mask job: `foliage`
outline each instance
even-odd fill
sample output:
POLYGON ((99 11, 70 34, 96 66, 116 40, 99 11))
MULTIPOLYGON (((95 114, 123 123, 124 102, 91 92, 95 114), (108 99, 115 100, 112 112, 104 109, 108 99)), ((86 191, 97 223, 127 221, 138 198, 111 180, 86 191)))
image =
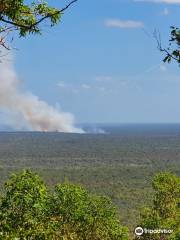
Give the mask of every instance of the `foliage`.
POLYGON ((104 197, 96 196, 90 194, 82 187, 67 183, 57 185, 54 192, 48 190, 38 175, 28 170, 15 175, 11 176, 10 180, 5 184, 5 192, 0 201, 0 239, 65 239, 88 240, 92 239, 97 240, 127 240, 127 229, 121 226, 116 214, 116 210, 109 199, 104 197))
POLYGON ((46 20, 50 21, 50 26, 54 26, 59 22, 64 11, 72 4, 78 0, 71 1, 67 6, 60 10, 54 7, 49 6, 47 2, 43 0, 38 1, 38 0, 31 1, 19 0, 0 0, 0 45, 7 49, 10 49, 6 42, 7 38, 11 32, 18 32, 20 37, 24 37, 30 34, 40 34, 41 32, 40 24, 46 20))
POLYGON ((156 33, 155 32, 155 37, 157 41, 158 45, 158 47, 160 51, 165 53, 165 58, 164 56, 163 62, 167 62, 169 63, 173 60, 179 64, 180 64, 180 29, 176 27, 172 26, 171 27, 170 38, 169 42, 169 46, 167 48, 163 48, 161 44, 161 40, 159 35, 158 37, 156 33))
POLYGON ((119 126, 114 129, 115 134, 89 135, 54 133, 28 133, 24 132, 20 133, 1 132, 0 137, 0 188, 11 173, 26 168, 32 169, 40 174, 48 185, 51 187, 58 183, 62 183, 66 179, 75 184, 81 184, 87 188, 90 192, 107 196, 111 198, 113 202, 117 206, 119 215, 123 223, 129 227, 132 232, 139 221, 139 208, 143 206, 151 204, 152 192, 151 181, 154 174, 160 171, 171 171, 179 176, 180 174, 179 148, 180 136, 177 135, 177 128, 173 127, 174 134, 168 133, 164 138, 162 134, 156 133, 157 134, 132 135, 124 133, 119 133, 119 126))
POLYGON ((24 171, 20 174, 16 175, 12 175, 9 181, 5 185, 6 194, 1 198, 0 207, 0 230, 2 239, 16 239, 14 238, 21 239, 24 237, 28 239, 30 236, 34 236, 41 234, 40 229, 44 229, 42 222, 45 216, 46 203, 47 193, 46 187, 37 175, 33 174, 29 171, 24 171))
POLYGON ((172 234, 163 234, 165 233, 157 234, 145 234, 139 239, 150 240, 162 240, 160 239, 167 240, 165 239, 174 240, 179 240, 180 234, 180 179, 174 175, 170 173, 161 173, 156 175, 153 181, 152 185, 155 192, 154 196, 153 205, 151 208, 146 208, 141 215, 141 221, 140 226, 145 229, 149 229, 153 230, 158 229, 162 229, 173 230, 172 234))
MULTIPOLYGON (((3 22, 8 24, 8 23, 12 22, 12 26, 13 25, 18 28, 20 36, 24 36, 28 33, 39 33, 40 31, 39 27, 38 27, 37 23, 41 17, 49 16, 50 21, 52 25, 56 24, 59 20, 60 19, 60 15, 59 11, 55 8, 49 7, 47 3, 43 1, 33 2, 29 4, 25 4, 25 1, 21 0, 1 0, 0 3, 1 16, 0 19, 3 22)), ((3 27, 2 30, 4 29, 3 27)))

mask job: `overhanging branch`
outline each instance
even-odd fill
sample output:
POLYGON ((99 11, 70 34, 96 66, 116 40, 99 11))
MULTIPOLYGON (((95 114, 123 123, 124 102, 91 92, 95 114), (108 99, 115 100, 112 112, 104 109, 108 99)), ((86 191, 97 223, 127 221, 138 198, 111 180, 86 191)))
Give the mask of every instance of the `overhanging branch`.
POLYGON ((161 37, 159 32, 155 31, 154 33, 154 37, 157 42, 157 47, 159 50, 160 51, 165 53, 166 55, 166 56, 163 61, 166 62, 166 61, 170 62, 171 58, 172 59, 179 62, 180 60, 180 59, 171 53, 170 52, 168 49, 162 47, 161 37))
POLYGON ((74 0, 72 1, 63 8, 59 10, 52 14, 49 14, 43 17, 33 24, 32 25, 28 25, 20 24, 16 22, 11 21, 7 19, 4 19, 0 14, 0 21, 1 21, 8 24, 21 28, 23 28, 27 30, 31 30, 35 29, 35 27, 45 20, 46 19, 47 19, 58 14, 62 13, 68 9, 71 5, 78 1, 79 0, 74 0))
POLYGON ((73 4, 79 0, 74 0, 70 2, 70 3, 60 10, 55 12, 56 13, 51 14, 47 14, 49 15, 45 16, 32 25, 31 24, 31 28, 32 28, 36 26, 42 22, 46 19, 56 15, 62 13, 66 10, 73 4))

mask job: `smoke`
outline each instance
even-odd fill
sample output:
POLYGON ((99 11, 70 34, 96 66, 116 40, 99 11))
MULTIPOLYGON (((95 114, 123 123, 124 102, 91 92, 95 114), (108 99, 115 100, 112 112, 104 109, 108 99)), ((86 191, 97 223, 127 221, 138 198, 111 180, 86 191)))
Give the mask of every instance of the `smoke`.
POLYGON ((110 134, 108 132, 99 126, 98 125, 90 124, 85 124, 83 128, 84 130, 85 128, 85 132, 89 134, 110 134))
POLYGON ((83 133, 83 130, 74 126, 74 118, 72 114, 60 111, 41 100, 36 96, 29 92, 24 92, 20 87, 20 83, 17 76, 13 66, 13 61, 7 61, 3 60, 0 64, 0 110, 7 113, 7 120, 6 124, 8 124, 16 130, 44 131, 53 131, 73 133, 83 133))
POLYGON ((103 129, 95 126, 93 127, 89 130, 89 133, 94 134, 107 134, 107 132, 103 129))

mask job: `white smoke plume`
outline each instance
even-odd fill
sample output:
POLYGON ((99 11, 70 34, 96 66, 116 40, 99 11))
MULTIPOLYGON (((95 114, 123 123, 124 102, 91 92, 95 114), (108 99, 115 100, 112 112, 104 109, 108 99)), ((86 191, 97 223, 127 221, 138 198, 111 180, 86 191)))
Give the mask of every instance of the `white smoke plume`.
POLYGON ((74 124, 74 118, 72 114, 60 111, 41 100, 36 96, 29 92, 25 92, 21 90, 19 81, 13 65, 13 61, 8 61, 4 60, 0 65, 0 110, 7 111, 13 119, 9 119, 8 123, 16 130, 44 131, 53 131, 73 133, 83 133, 83 130, 75 127, 74 124))

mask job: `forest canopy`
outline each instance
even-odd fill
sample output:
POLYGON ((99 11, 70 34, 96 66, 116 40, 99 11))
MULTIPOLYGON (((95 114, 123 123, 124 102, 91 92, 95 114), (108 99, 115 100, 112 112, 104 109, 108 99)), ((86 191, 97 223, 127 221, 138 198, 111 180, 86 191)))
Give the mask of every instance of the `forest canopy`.
POLYGON ((96 240, 128 240, 128 232, 127 228, 121 225, 117 215, 116 209, 109 198, 98 196, 91 194, 81 186, 69 183, 65 183, 56 185, 54 190, 49 190, 38 175, 28 170, 26 170, 20 173, 12 175, 5 185, 5 193, 0 200, 0 239, 63 239, 96 240))
MULTIPOLYGON (((95 195, 90 193, 82 186, 66 182, 56 185, 54 189, 49 189, 45 184, 38 174, 29 170, 25 170, 17 174, 13 174, 5 184, 3 193, 0 199, 0 239, 61 239, 84 240, 123 240, 132 239, 132 233, 130 236, 128 229, 121 224, 116 208, 109 198, 102 196, 95 195)), ((172 234, 144 234, 139 237, 135 237, 135 239, 150 240, 179 240, 180 234, 180 182, 180 178, 170 173, 157 173, 152 182, 152 186, 154 190, 153 202, 151 207, 144 208, 141 214, 140 226, 147 229, 168 229, 172 230, 172 234)))

